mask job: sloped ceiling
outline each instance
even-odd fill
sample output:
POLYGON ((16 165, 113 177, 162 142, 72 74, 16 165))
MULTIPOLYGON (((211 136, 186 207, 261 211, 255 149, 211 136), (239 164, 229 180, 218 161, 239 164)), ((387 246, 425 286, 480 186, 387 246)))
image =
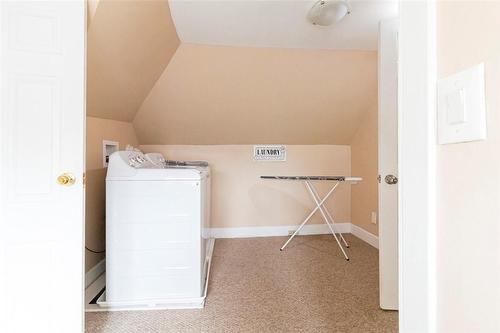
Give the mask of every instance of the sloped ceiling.
POLYGON ((307 12, 317 0, 190 0, 170 0, 170 6, 174 22, 179 36, 182 42, 215 45, 255 47, 303 48, 324 49, 377 50, 378 25, 381 20, 397 17, 398 13, 398 0, 348 0, 353 12, 334 26, 325 27, 313 26, 306 18, 307 12))
POLYGON ((380 19, 397 15, 397 5, 391 0, 350 1, 354 12, 339 24, 332 27, 314 27, 305 20, 305 15, 314 1, 271 0, 267 1, 232 0, 218 1, 194 1, 170 0, 156 0, 118 1, 114 0, 90 0, 88 10, 88 41, 87 114, 91 116, 133 122, 140 144, 244 144, 267 143, 302 144, 349 144, 365 112, 377 104, 377 24, 380 19))
POLYGON ((373 51, 343 51, 229 47, 182 44, 137 113, 134 124, 140 144, 244 144, 267 143, 300 144, 349 144, 365 112, 377 104, 377 53, 373 51))
POLYGON ((88 13, 87 52, 87 114, 95 117, 127 121, 132 121, 142 102, 164 70, 180 43, 170 13, 168 2, 159 0, 149 1, 145 0, 127 1, 101 0, 94 0, 89 3, 88 13))

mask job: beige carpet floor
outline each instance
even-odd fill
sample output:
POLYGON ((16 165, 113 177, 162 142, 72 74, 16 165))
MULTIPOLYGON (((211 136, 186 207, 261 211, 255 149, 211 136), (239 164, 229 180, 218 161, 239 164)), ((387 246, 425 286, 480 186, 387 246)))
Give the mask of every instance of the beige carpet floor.
POLYGON ((282 237, 244 239, 221 239, 216 241, 211 275, 205 308, 197 310, 159 310, 132 312, 112 312, 90 313, 86 314, 86 333, 146 332, 280 332, 373 332, 382 333, 397 332, 398 312, 380 310, 378 306, 378 252, 373 247, 350 235, 346 237, 351 244, 349 251, 352 260, 348 262, 343 259, 332 236, 298 236, 283 253, 278 250, 286 238, 282 237))

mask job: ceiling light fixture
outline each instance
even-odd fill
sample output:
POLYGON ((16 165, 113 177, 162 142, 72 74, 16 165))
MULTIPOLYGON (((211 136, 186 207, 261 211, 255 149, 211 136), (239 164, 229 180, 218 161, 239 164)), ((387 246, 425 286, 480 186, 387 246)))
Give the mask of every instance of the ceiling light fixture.
POLYGON ((315 25, 325 26, 329 26, 342 20, 343 18, 351 13, 351 8, 347 1, 348 0, 319 0, 312 6, 307 15, 308 20, 315 25))

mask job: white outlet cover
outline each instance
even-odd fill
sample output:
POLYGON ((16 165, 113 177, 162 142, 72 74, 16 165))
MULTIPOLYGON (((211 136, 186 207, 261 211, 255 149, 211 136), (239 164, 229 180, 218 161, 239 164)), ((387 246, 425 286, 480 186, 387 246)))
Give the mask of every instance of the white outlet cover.
POLYGON ((485 98, 484 63, 477 65, 442 79, 438 81, 438 138, 439 144, 446 144, 482 140, 486 140, 486 113, 485 98))

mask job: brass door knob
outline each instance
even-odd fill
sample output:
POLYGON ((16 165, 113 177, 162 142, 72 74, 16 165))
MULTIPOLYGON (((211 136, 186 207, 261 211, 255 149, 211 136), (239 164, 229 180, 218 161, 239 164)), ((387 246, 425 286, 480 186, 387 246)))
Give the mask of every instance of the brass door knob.
POLYGON ((57 177, 57 182, 59 185, 66 186, 70 186, 74 184, 75 184, 76 180, 75 176, 73 174, 69 173, 63 173, 57 177))

